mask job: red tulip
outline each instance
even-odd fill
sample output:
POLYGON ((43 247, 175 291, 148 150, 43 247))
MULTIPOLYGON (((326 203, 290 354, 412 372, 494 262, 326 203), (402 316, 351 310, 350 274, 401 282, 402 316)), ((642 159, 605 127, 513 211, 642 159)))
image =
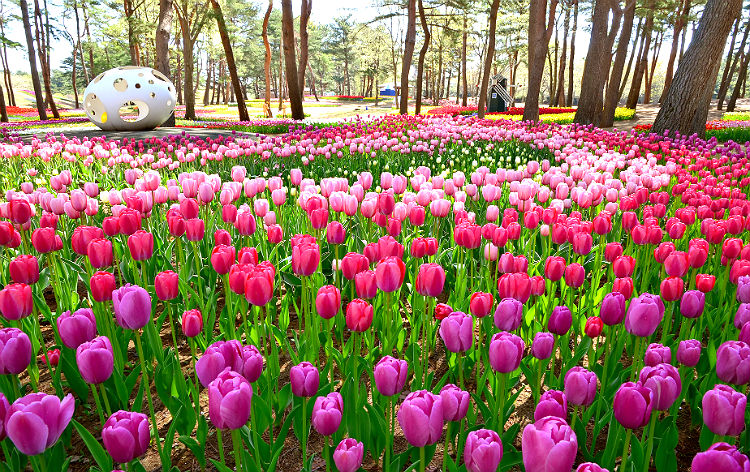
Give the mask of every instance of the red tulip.
POLYGON ((105 234, 111 237, 120 234, 120 230, 119 217, 111 216, 104 218, 102 224, 102 228, 105 234))
POLYGON ((364 300, 360 299, 354 299, 347 306, 345 319, 347 327, 350 331, 361 332, 366 331, 372 323, 373 315, 373 306, 364 300))
POLYGON ((354 252, 349 252, 342 258, 340 267, 343 275, 347 280, 353 280, 358 273, 368 269, 369 265, 369 261, 367 257, 361 254, 354 252))
POLYGON ((169 270, 157 274, 154 281, 155 290, 157 297, 162 301, 168 301, 176 298, 179 293, 179 276, 176 272, 169 270))
MULTIPOLYGON (((31 237, 32 244, 37 252, 42 253, 48 253, 62 249, 62 240, 60 236, 56 234, 54 229, 49 227, 35 229, 31 237)), ((0 222, 0 228, 2 228, 2 222, 0 222)))
POLYGON ((10 215, 10 219, 14 224, 22 225, 28 222, 34 214, 28 201, 21 198, 11 200, 8 204, 8 210, 10 215))
POLYGON ((696 274, 696 286, 698 290, 704 293, 707 293, 713 290, 717 278, 713 275, 705 274, 696 274))
POLYGON ((235 261, 235 251, 234 247, 221 244, 213 248, 210 258, 213 269, 219 274, 222 275, 227 274, 235 261))
POLYGON ((106 271, 96 271, 90 279, 90 288, 93 299, 97 302, 104 302, 112 299, 112 293, 115 289, 116 285, 114 274, 106 271))
POLYGON ((566 267, 565 274, 565 282, 569 287, 578 288, 582 286, 585 279, 585 272, 584 267, 577 263, 572 263, 566 267))
POLYGON ((232 241, 230 233, 228 231, 221 229, 217 229, 214 234, 214 246, 223 245, 230 246, 232 245, 232 241))
POLYGON ((37 258, 32 255, 20 255, 9 262, 9 273, 14 282, 30 285, 35 284, 39 279, 39 264, 37 258))
POLYGON ((256 306, 265 306, 271 299, 273 295, 275 274, 275 269, 268 260, 252 267, 248 273, 245 283, 245 297, 250 304, 256 306))
POLYGON ((184 220, 185 228, 185 236, 188 241, 195 242, 203 240, 205 233, 205 225, 204 220, 196 218, 196 219, 184 220))
POLYGON ((14 283, 5 286, 0 292, 0 312, 5 319, 13 321, 19 320, 31 314, 33 309, 33 305, 32 292, 30 287, 23 283, 14 283))
POLYGON ((342 224, 338 221, 332 221, 327 225, 326 232, 326 237, 328 244, 339 245, 344 243, 346 238, 346 232, 342 224))
POLYGON ((492 310, 493 302, 493 294, 482 292, 474 292, 470 298, 470 311, 472 315, 478 318, 483 318, 489 314, 492 310))
POLYGON ((535 296, 540 296, 544 294, 546 290, 546 285, 544 277, 538 275, 530 277, 531 285, 531 294, 535 296))
POLYGON ((127 238, 127 243, 131 256, 134 261, 141 261, 148 260, 153 254, 154 243, 153 234, 142 230, 138 230, 127 238))
POLYGON ((112 244, 108 239, 98 238, 93 240, 88 244, 87 251, 88 258, 92 267, 96 269, 111 266, 113 262, 113 249, 112 244))
POLYGON ((181 321, 182 330, 186 337, 193 338, 202 332, 203 328, 203 320, 202 315, 199 309, 192 309, 184 312, 181 321))
POLYGON ((587 318, 585 326, 584 331, 587 336, 591 338, 595 338, 599 336, 603 329, 603 322, 601 318, 595 316, 587 318))
POLYGON ((437 320, 441 321, 451 314, 453 312, 453 308, 448 305, 444 303, 438 303, 435 307, 434 311, 434 315, 437 320))
POLYGON ((679 300, 682 296, 684 289, 684 281, 679 277, 674 277, 670 276, 662 281, 660 286, 661 294, 662 298, 666 301, 674 301, 679 300))
POLYGON ((619 292, 624 296, 626 300, 631 298, 632 294, 634 290, 634 286, 632 278, 628 277, 624 277, 622 278, 616 278, 613 284, 613 292, 619 292))
POLYGON ((137 231, 141 229, 141 212, 128 208, 122 211, 119 216, 118 219, 120 233, 128 236, 133 234, 137 231))
POLYGON ((621 244, 617 242, 609 242, 605 247, 604 259, 611 263, 619 257, 623 255, 623 248, 621 244))
POLYGON ((337 287, 333 285, 327 285, 322 287, 318 290, 315 302, 317 314, 325 319, 331 319, 338 313, 341 303, 341 294, 337 287))
MULTIPOLYGON (((6 221, 0 221, 0 245, 5 246, 9 244, 12 239, 15 230, 13 226, 10 222, 6 221)), ((54 228, 51 233, 54 234, 54 228)), ((33 234, 32 236, 32 243, 33 241, 33 234)))
MULTIPOLYGON (((426 297, 438 297, 442 293, 446 277, 444 269, 439 264, 433 263, 425 263, 420 266, 415 283, 417 293, 426 297)), ((404 263, 397 259, 402 264, 404 263)))
POLYGON ((403 282, 405 274, 405 263, 398 257, 389 256, 384 258, 379 261, 376 267, 376 280, 378 288, 382 291, 387 293, 394 292, 400 288, 403 282))
POLYGON ((281 226, 277 224, 268 226, 267 230, 268 242, 272 244, 279 244, 283 239, 283 230, 281 226))
POLYGON ((633 273, 636 261, 633 257, 629 256, 621 256, 616 258, 612 264, 612 267, 614 275, 619 278, 626 277, 630 277, 633 273))
POLYGON ((71 246, 75 253, 82 256, 86 256, 89 243, 94 239, 104 238, 104 234, 101 228, 90 226, 79 226, 74 229, 71 239, 71 246))
POLYGON ((320 249, 317 243, 306 241, 292 246, 292 268, 294 273, 299 276, 309 276, 317 271, 320 261, 320 249))
POLYGON ((356 274, 354 280, 356 292, 358 297, 366 299, 373 299, 377 294, 377 281, 376 272, 373 270, 365 270, 356 274))
POLYGON ((546 260, 544 270, 546 278, 553 282, 561 280, 564 274, 566 264, 564 257, 554 256, 549 256, 546 260))
POLYGON ((502 275, 498 280, 498 290, 500 299, 507 298, 514 298, 518 300, 522 303, 525 303, 531 295, 531 280, 527 273, 508 273, 502 275))

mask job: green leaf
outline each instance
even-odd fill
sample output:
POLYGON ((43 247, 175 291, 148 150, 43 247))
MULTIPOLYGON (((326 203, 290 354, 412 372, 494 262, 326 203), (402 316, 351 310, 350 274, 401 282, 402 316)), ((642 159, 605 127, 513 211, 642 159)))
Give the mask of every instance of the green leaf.
POLYGON ((662 436, 657 445, 656 452, 654 460, 656 468, 659 472, 677 472, 677 462, 675 453, 675 449, 679 441, 679 434, 676 425, 670 421, 669 426, 662 436))
POLYGON ((76 430, 83 440, 92 456, 101 469, 105 471, 111 471, 113 467, 111 458, 104 449, 88 430, 75 420, 71 420, 76 430))

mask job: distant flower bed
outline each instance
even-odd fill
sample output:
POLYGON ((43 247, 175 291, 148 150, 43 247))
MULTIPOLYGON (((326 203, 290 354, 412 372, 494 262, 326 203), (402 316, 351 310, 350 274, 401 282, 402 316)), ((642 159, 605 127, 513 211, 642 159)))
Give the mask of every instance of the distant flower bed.
MULTIPOLYGON (((448 105, 435 108, 429 111, 429 114, 438 115, 470 115, 478 112, 477 106, 467 106, 467 107, 452 105, 448 105)), ((576 109, 574 108, 550 108, 542 107, 538 110, 540 115, 548 115, 570 113, 575 113, 576 109)), ((524 107, 510 107, 506 112, 495 112, 489 113, 486 115, 523 115, 524 111, 524 107)))
MULTIPOLYGON (((720 142, 733 141, 737 143, 745 143, 750 142, 750 120, 743 120, 727 121, 723 120, 717 120, 706 122, 706 139, 714 138, 720 142)), ((634 130, 641 133, 646 133, 651 131, 653 124, 637 125, 634 130)))
POLYGON ((52 127, 67 124, 84 123, 90 121, 85 117, 68 117, 68 118, 41 120, 31 120, 15 121, 0 123, 0 128, 17 130, 40 127, 52 127))

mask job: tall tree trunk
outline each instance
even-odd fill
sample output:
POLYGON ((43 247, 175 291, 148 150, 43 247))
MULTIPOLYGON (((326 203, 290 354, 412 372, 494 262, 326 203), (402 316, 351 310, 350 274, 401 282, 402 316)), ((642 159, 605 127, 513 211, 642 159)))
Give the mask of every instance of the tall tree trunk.
POLYGON ((528 69, 529 67, 527 94, 523 117, 523 121, 537 121, 539 117, 539 97, 544 69, 544 63, 555 20, 555 11, 559 0, 549 0, 549 11, 547 11, 547 0, 530 0, 529 12, 528 41, 528 69))
POLYGON ((649 0, 648 7, 648 11, 644 27, 642 47, 642 54, 637 60, 630 91, 626 103, 626 107, 632 109, 636 109, 639 100, 641 87, 643 80, 644 73, 647 67, 648 55, 650 50, 654 20, 654 12, 655 0, 649 0))
MULTIPOLYGON (((733 47, 730 49, 727 62, 722 80, 718 92, 718 105, 717 109, 721 110, 727 95, 731 81, 737 72, 737 68, 741 62, 741 58, 745 50, 747 41, 750 34, 750 19, 748 19, 739 47, 733 58, 729 60, 733 53, 733 47)), ((738 19, 736 24, 740 24, 740 19, 738 19)))
POLYGON ((616 52, 606 90, 604 104, 600 126, 604 128, 613 126, 615 112, 620 96, 619 90, 624 66, 630 42, 634 21, 636 0, 628 0, 623 11, 623 23, 616 52))
POLYGON ((561 53, 560 57, 556 91, 552 103, 553 106, 561 107, 565 106, 565 97, 564 86, 567 61, 567 53, 570 17, 571 12, 569 5, 566 9, 563 30, 563 40, 561 53))
POLYGON ((0 87, 0 122, 7 122, 9 121, 4 94, 2 90, 2 87, 0 87))
POLYGON ((74 43, 72 58, 72 64, 71 83, 73 91, 74 97, 74 108, 78 109, 80 105, 79 101, 79 97, 77 85, 77 45, 74 43))
MULTIPOLYGON (((173 0, 159 0, 159 10, 157 28, 155 36, 155 41, 156 69, 170 79, 172 78, 169 54, 169 44, 173 18, 173 0)), ((162 126, 175 126, 174 111, 162 126)), ((193 102, 195 99, 195 94, 193 94, 193 102)))
POLYGON ((264 108, 264 116, 272 119, 273 115, 271 108, 271 58, 271 49, 268 37, 268 27, 273 6, 273 0, 269 0, 267 9, 265 13, 262 28, 262 37, 265 49, 264 64, 265 85, 264 108))
POLYGON ((291 0, 282 0, 282 31, 284 58, 291 110, 293 120, 304 120, 304 112, 302 102, 302 92, 299 86, 294 34, 294 24, 291 0))
MULTIPOLYGON (((687 21, 687 17, 691 4, 691 0, 680 0, 676 14, 675 23, 673 31, 673 35, 669 58, 665 75, 664 87, 658 103, 662 103, 667 93, 672 81, 674 70, 674 66, 678 51, 680 34, 685 26, 687 21)), ((733 46, 737 31, 736 26, 732 41, 732 48, 733 46)), ((731 53, 731 46, 730 48, 730 55, 731 53)))
POLYGON ((311 90, 316 101, 316 102, 320 102, 316 87, 316 79, 314 71, 310 63, 308 61, 308 69, 311 88, 311 90))
POLYGON ((27 44, 31 78, 33 86, 37 110, 39 114, 40 120, 48 120, 47 116, 41 84, 37 67, 36 51, 35 50, 31 27, 27 0, 18 0, 22 14, 23 25, 27 44))
POLYGON ((237 96, 237 102, 240 121, 249 121, 249 116, 243 95, 232 48, 225 21, 221 7, 218 0, 211 0, 212 5, 223 47, 226 59, 228 72, 229 71, 233 88, 237 96))
POLYGON ((497 16, 499 5, 499 0, 493 0, 490 7, 489 18, 489 30, 488 43, 481 83, 481 88, 479 92, 478 107, 478 116, 480 119, 485 117, 489 82, 493 60, 495 55, 495 41, 497 22, 497 16))
MULTIPOLYGON (((74 7, 74 14, 76 26, 76 34, 77 42, 76 53, 80 53, 80 60, 85 79, 87 84, 90 82, 90 77, 87 68, 83 52, 83 48, 81 43, 82 39, 81 31, 80 26, 80 20, 78 10, 78 5, 77 0, 74 0, 73 9, 74 7)), ((0 29, 0 34, 5 35, 1 28, 0 29)))
POLYGON ((135 33, 135 14, 133 7, 132 0, 123 0, 124 12, 127 23, 127 31, 129 51, 131 64, 136 66, 140 65, 140 61, 137 44, 137 39, 135 33))
POLYGON ((39 54, 39 61, 42 73, 42 76, 46 99, 54 118, 59 120, 60 116, 51 90, 51 76, 49 56, 49 51, 47 43, 49 37, 47 36, 45 22, 42 16, 41 9, 37 0, 35 0, 35 15, 36 37, 39 54))
POLYGON ((732 94, 727 104, 727 111, 731 112, 735 110, 737 100, 744 91, 745 83, 747 76, 748 65, 750 62, 750 53, 743 51, 739 74, 732 94))
POLYGON ((636 32, 635 36, 633 40, 633 45, 624 74, 622 78, 620 87, 616 101, 619 102, 619 101, 623 95, 629 79, 634 59, 639 54, 636 50, 637 46, 641 40, 641 36, 643 23, 643 18, 640 19, 635 31, 636 32))
POLYGON ((677 133, 688 135, 696 133, 700 136, 705 136, 705 125, 712 91, 715 84, 721 59, 728 35, 734 21, 740 13, 743 0, 708 0, 698 27, 674 77, 673 82, 654 123, 653 132, 661 134, 668 130, 673 135, 677 133), (706 73, 695 73, 700 70, 706 73))
POLYGON ((194 75, 193 64, 194 46, 193 39, 190 32, 189 18, 187 17, 189 5, 187 0, 182 0, 182 12, 178 17, 180 25, 182 40, 182 68, 184 73, 183 80, 184 87, 185 120, 196 120, 195 105, 195 96, 193 92, 193 81, 194 75))
POLYGON ((576 46, 575 47, 578 21, 578 11, 579 4, 578 0, 572 0, 574 9, 573 20, 573 25, 570 44, 569 76, 568 81, 568 86, 566 104, 569 107, 573 105, 574 83, 574 66, 576 46))
MULTIPOLYGON (((82 5, 82 11, 84 19, 84 28, 86 35, 88 46, 88 50, 89 68, 92 79, 96 76, 94 64, 93 44, 91 35, 90 30, 89 22, 89 18, 85 2, 82 5)), ((107 62, 110 62, 107 56, 107 62)), ((106 46, 105 51, 106 53, 106 46)))
POLYGON ((307 69, 308 59, 308 33, 307 28, 311 12, 312 0, 301 0, 300 29, 300 53, 298 71, 298 80, 300 92, 304 96, 305 82, 305 74, 307 69))
POLYGON ((409 85, 409 74, 416 42, 416 0, 408 0, 407 30, 405 38, 404 52, 402 64, 401 81, 400 114, 404 115, 408 113, 409 85))
POLYGON ((284 61, 283 48, 283 44, 280 44, 279 49, 279 66, 278 75, 279 81, 278 92, 278 111, 281 112, 283 108, 284 91, 283 80, 283 69, 284 61))
POLYGON ((603 93, 612 59, 612 46, 620 25, 622 11, 619 6, 619 0, 596 0, 593 13, 591 38, 583 73, 580 97, 574 121, 580 124, 593 124, 600 125, 603 120, 603 114, 604 102, 603 93), (613 18, 608 32, 608 26, 610 14, 613 18))
POLYGON ((456 105, 459 105, 460 101, 461 93, 461 78, 462 66, 461 61, 458 61, 458 68, 456 78, 457 78, 456 93, 456 105))
POLYGON ((467 15, 464 11, 463 21, 462 42, 461 67, 461 73, 462 91, 461 95, 462 99, 462 106, 466 107, 468 103, 468 92, 467 69, 467 38, 468 34, 467 27, 467 15))
POLYGON ((664 35, 663 31, 657 34, 657 40, 654 47, 653 52, 651 65, 648 72, 645 76, 646 80, 646 85, 644 95, 644 103, 648 104, 651 103, 652 88, 654 75, 655 73, 657 61, 660 54, 661 47, 663 42, 664 35))
POLYGON ((418 6, 420 21, 424 37, 423 43, 418 56, 417 75, 415 101, 415 115, 421 114, 424 68, 425 57, 431 40, 431 33, 426 18, 422 0, 418 0, 418 6))

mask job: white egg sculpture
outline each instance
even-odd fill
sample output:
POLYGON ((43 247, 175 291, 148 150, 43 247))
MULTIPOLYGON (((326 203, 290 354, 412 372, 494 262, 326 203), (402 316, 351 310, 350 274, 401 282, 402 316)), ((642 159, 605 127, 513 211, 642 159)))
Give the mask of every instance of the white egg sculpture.
POLYGON ((115 131, 134 131, 151 130, 164 123, 174 111, 176 103, 176 94, 174 85, 165 75, 154 69, 148 67, 124 66, 103 72, 90 82, 84 93, 84 109, 89 119, 102 130, 115 131))

